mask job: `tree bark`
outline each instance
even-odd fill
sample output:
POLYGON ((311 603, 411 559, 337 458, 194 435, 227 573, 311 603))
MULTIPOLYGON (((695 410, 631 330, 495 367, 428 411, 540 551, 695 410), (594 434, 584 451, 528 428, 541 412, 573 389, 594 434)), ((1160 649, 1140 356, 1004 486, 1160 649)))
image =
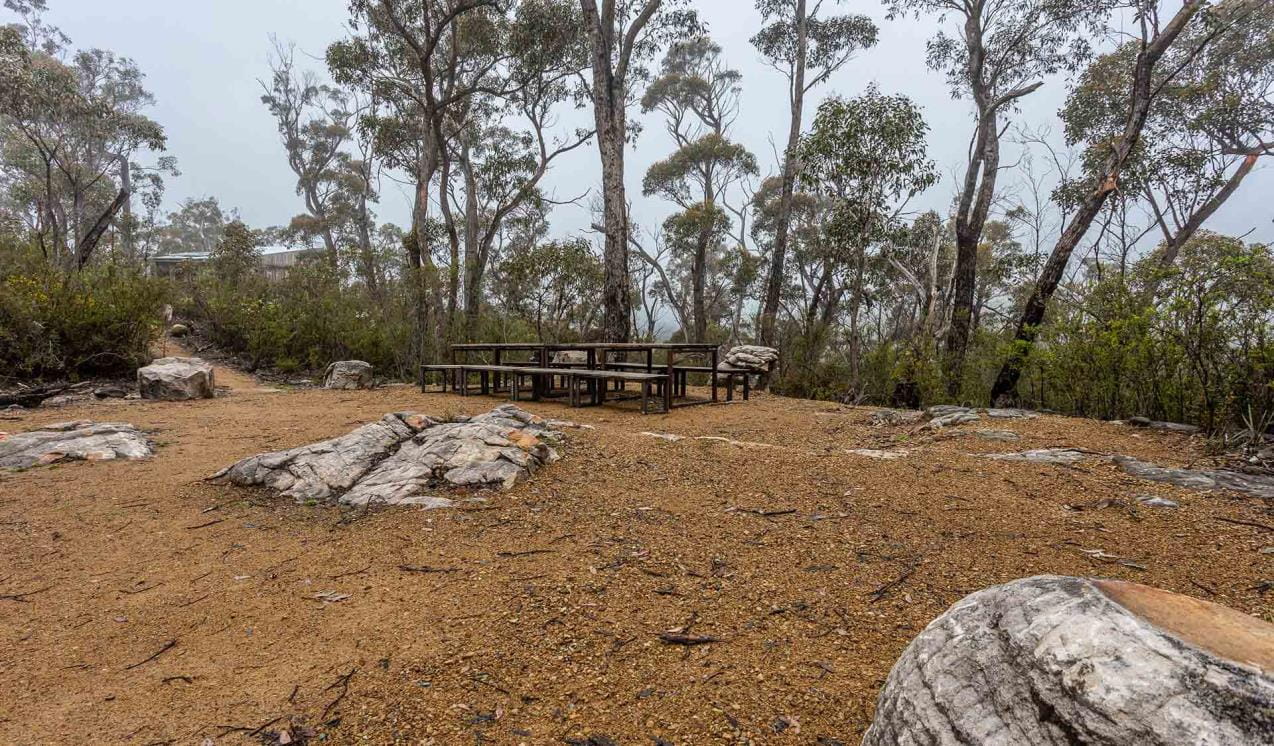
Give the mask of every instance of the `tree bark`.
POLYGON ((863 741, 864 746, 900 746, 973 744, 1231 744, 1268 742, 1274 698, 1274 625, 1225 607, 1133 583, 1040 575, 983 590, 966 597, 933 622, 907 647, 887 678, 878 701, 875 718, 863 741))
POLYGON ((785 151, 780 193, 780 207, 776 222, 776 233, 771 255, 770 269, 762 311, 758 342, 764 346, 775 346, 776 322, 782 291, 797 167, 796 154, 801 131, 805 88, 805 74, 808 43, 808 22, 805 0, 796 0, 796 20, 797 43, 795 66, 791 83, 789 137, 785 151))
POLYGON ((78 243, 75 253, 75 264, 77 270, 82 270, 89 260, 93 252, 116 215, 128 200, 129 192, 122 188, 116 197, 104 212, 100 215, 92 226, 78 243))
POLYGON ((1085 198, 1064 230, 1048 259, 1020 317, 1014 337, 1014 344, 993 385, 991 397, 993 403, 1007 399, 1015 390, 1027 358, 1036 338, 1049 300, 1061 280, 1072 253, 1100 211, 1111 192, 1118 188, 1118 176, 1140 136, 1156 93, 1168 81, 1161 81, 1156 89, 1153 75, 1157 62, 1181 33, 1190 20, 1205 5, 1205 0, 1186 0, 1180 10, 1139 52, 1135 66, 1128 117, 1122 135, 1109 146, 1110 150, 1097 174, 1097 185, 1085 198))
POLYGON ((658 9, 662 0, 647 0, 622 35, 616 27, 614 0, 604 0, 600 14, 595 0, 581 0, 581 9, 584 15, 589 39, 592 80, 591 92, 602 173, 603 221, 605 232, 603 256, 604 281, 603 294, 603 335, 605 341, 624 342, 630 340, 631 298, 628 265, 629 228, 624 182, 624 146, 626 138, 626 77, 633 44, 643 28, 658 9))

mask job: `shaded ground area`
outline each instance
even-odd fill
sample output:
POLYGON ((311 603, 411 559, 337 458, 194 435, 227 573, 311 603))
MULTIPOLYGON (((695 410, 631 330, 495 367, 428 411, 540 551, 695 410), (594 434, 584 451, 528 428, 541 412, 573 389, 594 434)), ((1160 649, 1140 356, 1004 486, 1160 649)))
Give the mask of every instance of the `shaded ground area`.
POLYGON ((878 688, 907 641, 951 603, 979 587, 1039 573, 1113 576, 1213 600, 1271 620, 1274 610, 1258 584, 1274 575, 1270 513, 1264 502, 1144 482, 1103 461, 1058 465, 988 460, 975 454, 1065 446, 1120 453, 1162 465, 1207 465, 1194 442, 1181 435, 1057 417, 976 423, 934 433, 868 423, 872 410, 771 397, 644 417, 629 411, 525 403, 530 410, 595 426, 570 433, 563 459, 512 490, 460 509, 364 511, 301 505, 253 491, 203 483, 202 478, 245 456, 333 437, 392 411, 477 414, 499 403, 492 398, 420 394, 411 388, 264 393, 248 378, 219 399, 177 403, 109 401, 24 414, 0 427, 11 432, 61 420, 126 421, 153 430, 159 453, 153 461, 68 464, 0 475, 0 689, 0 742, 257 743, 282 728, 314 727, 335 742, 470 744, 562 743, 595 735, 621 743, 856 743, 870 720, 878 688), (1017 431, 1021 441, 1003 442, 974 436, 978 428, 1017 431), (1141 494, 1180 502, 1179 510, 1137 506, 1141 494), (848 449, 907 450, 895 460, 848 453, 848 449), (667 441, 641 431, 728 439, 667 441))

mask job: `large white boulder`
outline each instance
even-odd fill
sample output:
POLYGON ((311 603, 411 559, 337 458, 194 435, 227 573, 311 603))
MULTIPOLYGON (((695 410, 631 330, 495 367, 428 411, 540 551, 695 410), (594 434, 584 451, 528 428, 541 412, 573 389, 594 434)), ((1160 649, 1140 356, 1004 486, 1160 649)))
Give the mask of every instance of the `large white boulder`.
POLYGON ((1274 721, 1274 625, 1220 605, 1128 582, 1042 575, 996 586, 968 595, 931 623, 907 648, 892 669, 879 697, 875 718, 863 741, 864 746, 1067 744, 1270 744, 1274 721))
POLYGON ((213 366, 201 359, 188 357, 163 357, 155 360, 149 365, 138 370, 137 375, 138 388, 142 398, 162 400, 185 400, 215 397, 215 387, 213 366))
POLYGON ((373 387, 373 368, 369 363, 358 360, 332 362, 327 368, 324 375, 323 387, 329 389, 368 389, 373 387))

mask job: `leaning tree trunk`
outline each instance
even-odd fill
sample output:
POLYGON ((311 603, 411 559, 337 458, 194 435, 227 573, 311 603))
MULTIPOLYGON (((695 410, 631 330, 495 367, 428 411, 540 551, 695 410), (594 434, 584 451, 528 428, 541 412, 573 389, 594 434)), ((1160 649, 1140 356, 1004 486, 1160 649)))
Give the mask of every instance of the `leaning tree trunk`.
POLYGON ((1133 583, 1042 575, 989 588, 966 597, 933 622, 908 646, 888 677, 878 701, 875 720, 863 739, 864 746, 991 744, 1266 744, 1274 727, 1274 625, 1215 604, 1133 583))

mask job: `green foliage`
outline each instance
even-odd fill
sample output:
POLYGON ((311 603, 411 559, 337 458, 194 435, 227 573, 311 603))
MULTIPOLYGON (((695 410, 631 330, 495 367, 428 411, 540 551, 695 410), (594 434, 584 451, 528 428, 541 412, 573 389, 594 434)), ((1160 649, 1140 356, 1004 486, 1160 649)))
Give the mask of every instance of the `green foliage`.
POLYGON ((108 376, 127 375, 149 359, 149 346, 161 329, 163 308, 171 292, 166 282, 144 276, 139 267, 120 264, 93 265, 78 273, 68 273, 50 265, 33 249, 7 244, 0 247, 0 372, 0 380, 54 380, 101 375, 108 376))

